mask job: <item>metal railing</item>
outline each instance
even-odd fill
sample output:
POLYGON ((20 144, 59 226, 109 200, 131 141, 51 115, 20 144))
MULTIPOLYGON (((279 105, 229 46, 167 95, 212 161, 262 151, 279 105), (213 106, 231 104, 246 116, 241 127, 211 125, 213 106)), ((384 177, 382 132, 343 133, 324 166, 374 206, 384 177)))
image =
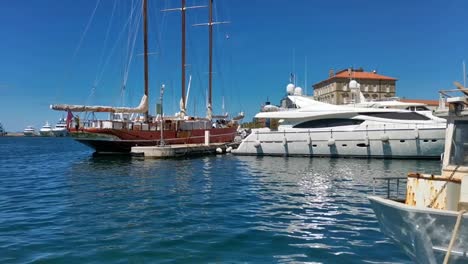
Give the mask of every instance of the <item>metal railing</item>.
POLYGON ((406 196, 406 185, 407 177, 400 177, 398 176, 394 177, 390 176, 392 177, 373 177, 373 195, 376 195, 376 187, 377 181, 386 181, 386 193, 387 199, 400 200, 398 201, 406 199, 404 197, 400 197, 400 195, 406 196), (404 187, 404 191, 400 192, 400 186, 403 185, 404 187), (404 181, 404 184, 400 184, 400 181, 404 181), (392 192, 392 188, 396 189, 392 192), (396 196, 392 196, 392 193, 395 195, 396 196))

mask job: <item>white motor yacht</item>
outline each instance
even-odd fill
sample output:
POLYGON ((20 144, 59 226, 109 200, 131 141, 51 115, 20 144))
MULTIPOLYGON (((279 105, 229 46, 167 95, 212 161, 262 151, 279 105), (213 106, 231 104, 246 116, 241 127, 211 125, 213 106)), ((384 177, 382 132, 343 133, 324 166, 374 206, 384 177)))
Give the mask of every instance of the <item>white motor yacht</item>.
POLYGON ((26 136, 34 136, 36 135, 35 128, 31 126, 27 126, 23 131, 23 134, 26 136))
POLYGON ((62 117, 52 130, 54 136, 59 137, 64 137, 68 136, 67 122, 66 124, 66 122, 62 117))
POLYGON ((41 136, 46 136, 51 137, 49 136, 54 136, 54 134, 53 134, 51 125, 50 125, 47 120, 44 126, 43 125, 39 132, 41 136))
POLYGON ((390 180, 399 179, 398 177, 387 179, 387 198, 372 196, 368 197, 378 219, 382 232, 391 238, 417 263, 468 263, 468 172, 468 90, 457 83, 459 90, 442 91, 441 96, 449 105, 448 109, 443 102, 435 114, 447 119, 446 140, 441 175, 434 175, 415 173, 410 173, 405 178, 407 183, 406 188, 406 194, 404 200, 391 199, 390 192, 390 180), (455 92, 459 93, 455 96, 450 96, 455 92))
POLYGON ((359 157, 402 158, 439 158, 443 151, 446 121, 437 117, 403 109, 363 107, 344 105, 334 105, 316 101, 310 98, 302 96, 301 90, 291 91, 291 85, 288 85, 288 104, 294 106, 294 108, 269 107, 267 111, 258 113, 255 118, 264 119, 268 122, 275 119, 280 125, 276 128, 266 128, 254 129, 241 143, 233 153, 240 155, 304 156, 359 157))

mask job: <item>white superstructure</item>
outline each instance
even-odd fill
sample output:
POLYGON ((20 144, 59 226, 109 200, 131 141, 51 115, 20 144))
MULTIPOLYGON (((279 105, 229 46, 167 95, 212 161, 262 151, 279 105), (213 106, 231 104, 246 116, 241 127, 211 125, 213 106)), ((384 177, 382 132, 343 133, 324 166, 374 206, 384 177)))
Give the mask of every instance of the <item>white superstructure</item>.
POLYGON ((44 126, 43 125, 39 132, 41 136, 54 136, 54 134, 53 134, 51 125, 50 125, 47 120, 44 126))
POLYGON ((443 110, 437 110, 437 114, 447 119, 446 142, 441 175, 411 173, 407 175, 406 196, 403 202, 396 200, 374 196, 368 197, 378 219, 382 232, 391 238, 417 263, 468 263, 468 213, 468 89, 461 88, 463 92, 462 96, 450 97, 448 91, 441 92, 442 98, 447 100, 449 108, 445 108, 445 102, 439 106, 443 110))
POLYGON ((23 134, 26 136, 34 136, 36 135, 35 128, 31 126, 27 126, 23 131, 23 134))
POLYGON ((443 151, 446 121, 431 114, 424 114, 408 110, 387 108, 362 107, 347 105, 335 105, 319 102, 295 92, 291 93, 292 89, 288 84, 289 104, 296 108, 279 108, 272 111, 259 113, 254 117, 269 120, 278 120, 279 124, 278 129, 265 128, 253 129, 250 135, 245 138, 233 153, 240 155, 306 156, 327 156, 338 157, 342 156, 365 157, 401 158, 405 157, 418 158, 439 158, 443 151))
POLYGON ((57 137, 64 137, 68 136, 67 124, 66 122, 63 118, 59 120, 59 121, 52 130, 53 134, 57 137))

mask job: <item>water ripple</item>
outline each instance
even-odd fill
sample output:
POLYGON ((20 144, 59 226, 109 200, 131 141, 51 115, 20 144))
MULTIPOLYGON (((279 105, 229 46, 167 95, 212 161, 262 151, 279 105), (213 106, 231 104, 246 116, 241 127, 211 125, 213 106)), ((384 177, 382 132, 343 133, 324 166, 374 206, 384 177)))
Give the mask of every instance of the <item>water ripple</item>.
POLYGON ((37 262, 74 263, 181 262, 344 263, 409 263, 408 258, 393 244, 380 233, 376 219, 366 197, 372 190, 372 176, 404 175, 409 171, 437 172, 440 168, 438 162, 429 161, 283 158, 238 157, 229 155, 180 160, 147 160, 124 157, 93 157, 88 149, 69 139, 33 138, 0 138, 0 234, 0 263, 32 263, 37 262))

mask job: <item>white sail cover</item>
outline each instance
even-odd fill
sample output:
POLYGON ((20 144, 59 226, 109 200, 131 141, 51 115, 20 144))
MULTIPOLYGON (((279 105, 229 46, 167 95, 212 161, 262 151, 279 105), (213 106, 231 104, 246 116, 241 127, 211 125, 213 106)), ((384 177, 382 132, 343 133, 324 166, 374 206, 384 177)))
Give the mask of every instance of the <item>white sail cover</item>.
POLYGON ((123 113, 144 113, 148 111, 148 100, 146 95, 144 94, 138 107, 133 108, 129 107, 123 107, 101 106, 96 106, 74 105, 60 104, 54 105, 50 105, 50 109, 54 110, 65 111, 69 110, 73 112, 100 112, 123 113))

